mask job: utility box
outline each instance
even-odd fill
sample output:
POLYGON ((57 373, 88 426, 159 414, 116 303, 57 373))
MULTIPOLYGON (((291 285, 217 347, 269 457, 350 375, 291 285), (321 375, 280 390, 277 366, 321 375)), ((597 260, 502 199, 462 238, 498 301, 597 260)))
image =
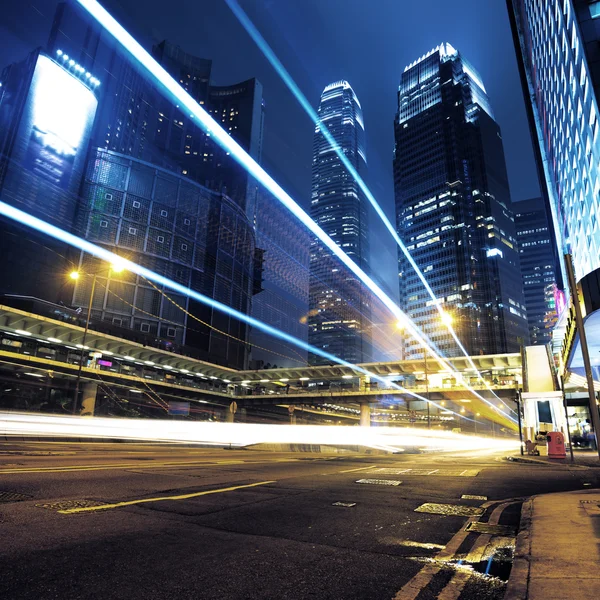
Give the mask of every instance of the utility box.
POLYGON ((564 440, 564 435, 560 432, 548 432, 547 437, 548 457, 551 458, 566 459, 566 450, 564 440))

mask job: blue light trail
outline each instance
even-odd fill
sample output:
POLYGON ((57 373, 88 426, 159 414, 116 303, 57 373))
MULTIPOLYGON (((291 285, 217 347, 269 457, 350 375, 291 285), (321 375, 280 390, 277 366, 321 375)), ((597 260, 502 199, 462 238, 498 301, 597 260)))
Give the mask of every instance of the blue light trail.
MULTIPOLYGON (((393 301, 310 217, 272 177, 203 109, 117 21, 95 0, 77 0, 82 7, 128 51, 135 60, 153 77, 155 81, 187 111, 191 119, 204 129, 243 167, 268 190, 326 246, 352 272, 375 294, 394 316, 397 321, 401 322, 422 347, 427 349, 436 361, 450 372, 456 371, 427 342, 410 319, 393 301)), ((468 390, 495 410, 500 410, 488 400, 484 398, 466 383, 459 372, 457 376, 468 390)), ((503 413, 510 420, 516 422, 512 417, 503 413)))
POLYGON ((318 115, 291 76, 248 16, 236 0, 224 0, 289 89, 316 126, 320 126, 320 131, 328 142, 344 166, 359 186, 388 230, 421 281, 434 303, 444 325, 451 334, 456 343, 467 359, 471 367, 487 388, 511 411, 516 412, 499 397, 495 393, 484 379, 467 352, 447 318, 439 300, 428 283, 423 273, 398 235, 396 230, 366 184, 337 143, 326 126, 322 124, 318 115))
MULTIPOLYGON (((288 342, 302 349, 319 355, 330 361, 352 369, 420 400, 427 402, 443 411, 448 410, 443 406, 382 377, 358 365, 352 364, 324 351, 241 312, 167 278, 125 258, 59 228, 1 201, 0 202, 0 214, 29 227, 112 264, 136 274, 179 293, 183 294, 278 338, 288 342)), ((470 421, 475 420, 453 411, 448 411, 460 418, 470 421)), ((511 418, 503 413, 504 417, 511 418)))

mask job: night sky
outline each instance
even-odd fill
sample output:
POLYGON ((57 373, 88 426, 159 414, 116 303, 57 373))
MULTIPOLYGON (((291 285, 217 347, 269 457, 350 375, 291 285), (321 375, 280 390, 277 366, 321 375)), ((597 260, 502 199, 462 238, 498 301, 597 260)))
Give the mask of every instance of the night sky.
MULTIPOLYGON (((366 180, 393 222, 393 184, 392 173, 393 128, 397 87, 404 67, 445 40, 459 50, 481 74, 503 135, 512 196, 515 202, 538 195, 538 186, 506 7, 503 0, 429 0, 421 3, 404 0, 239 0, 241 4, 315 108, 325 84, 341 79, 348 79, 361 101, 365 119, 368 167, 366 180)), ((313 125, 222 0, 122 0, 106 3, 146 47, 165 38, 180 45, 187 52, 213 60, 213 80, 218 86, 256 77, 262 82, 266 106, 263 164, 302 205, 307 206, 310 195, 313 125)), ((57 2, 51 0, 7 1, 0 24, 0 67, 23 57, 32 48, 45 43, 57 2)), ((395 249, 389 236, 375 223, 372 228, 372 267, 395 293, 395 249)))

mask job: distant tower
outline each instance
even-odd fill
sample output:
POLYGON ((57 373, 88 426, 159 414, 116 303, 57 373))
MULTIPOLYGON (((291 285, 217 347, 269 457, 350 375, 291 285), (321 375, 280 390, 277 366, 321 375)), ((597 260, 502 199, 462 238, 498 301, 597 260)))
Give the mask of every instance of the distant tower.
MULTIPOLYGON (((477 72, 450 44, 444 43, 405 68, 398 93, 398 110, 395 121, 394 181, 398 233, 429 282, 445 311, 451 316, 458 336, 469 354, 487 354, 515 352, 528 336, 526 314, 513 216, 500 129, 494 118, 484 86, 477 72)), ((400 303, 402 308, 445 354, 456 355, 461 352, 443 324, 432 300, 404 255, 399 254, 400 303)), ((407 358, 419 357, 423 353, 415 341, 407 341, 407 358)))
POLYGON ((558 293, 557 280, 558 272, 554 237, 542 198, 535 198, 520 202, 514 204, 516 229, 519 246, 520 260, 524 288, 531 345, 546 344, 551 341, 551 331, 557 321, 556 297, 558 293))
MULTIPOLYGON (((366 165, 364 124, 360 101, 347 81, 338 81, 327 86, 322 93, 318 111, 320 122, 315 129, 312 171, 311 217, 342 249, 362 269, 366 269, 368 257, 368 232, 365 199, 357 184, 348 172, 323 134, 323 128, 327 127, 338 146, 358 172, 364 172, 366 165)), ((310 251, 309 317, 309 343, 349 362, 359 363, 368 361, 370 356, 370 310, 368 296, 364 287, 318 239, 312 239, 310 251)), ((308 360, 313 364, 328 362, 316 355, 311 355, 308 360)))

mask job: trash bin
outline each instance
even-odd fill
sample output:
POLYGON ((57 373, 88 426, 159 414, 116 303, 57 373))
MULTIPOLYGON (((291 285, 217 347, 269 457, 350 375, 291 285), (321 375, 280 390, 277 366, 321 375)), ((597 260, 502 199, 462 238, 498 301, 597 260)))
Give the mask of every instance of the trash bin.
POLYGON ((564 435, 560 432, 548 432, 547 437, 548 457, 551 458, 566 459, 566 450, 564 442, 564 435))

